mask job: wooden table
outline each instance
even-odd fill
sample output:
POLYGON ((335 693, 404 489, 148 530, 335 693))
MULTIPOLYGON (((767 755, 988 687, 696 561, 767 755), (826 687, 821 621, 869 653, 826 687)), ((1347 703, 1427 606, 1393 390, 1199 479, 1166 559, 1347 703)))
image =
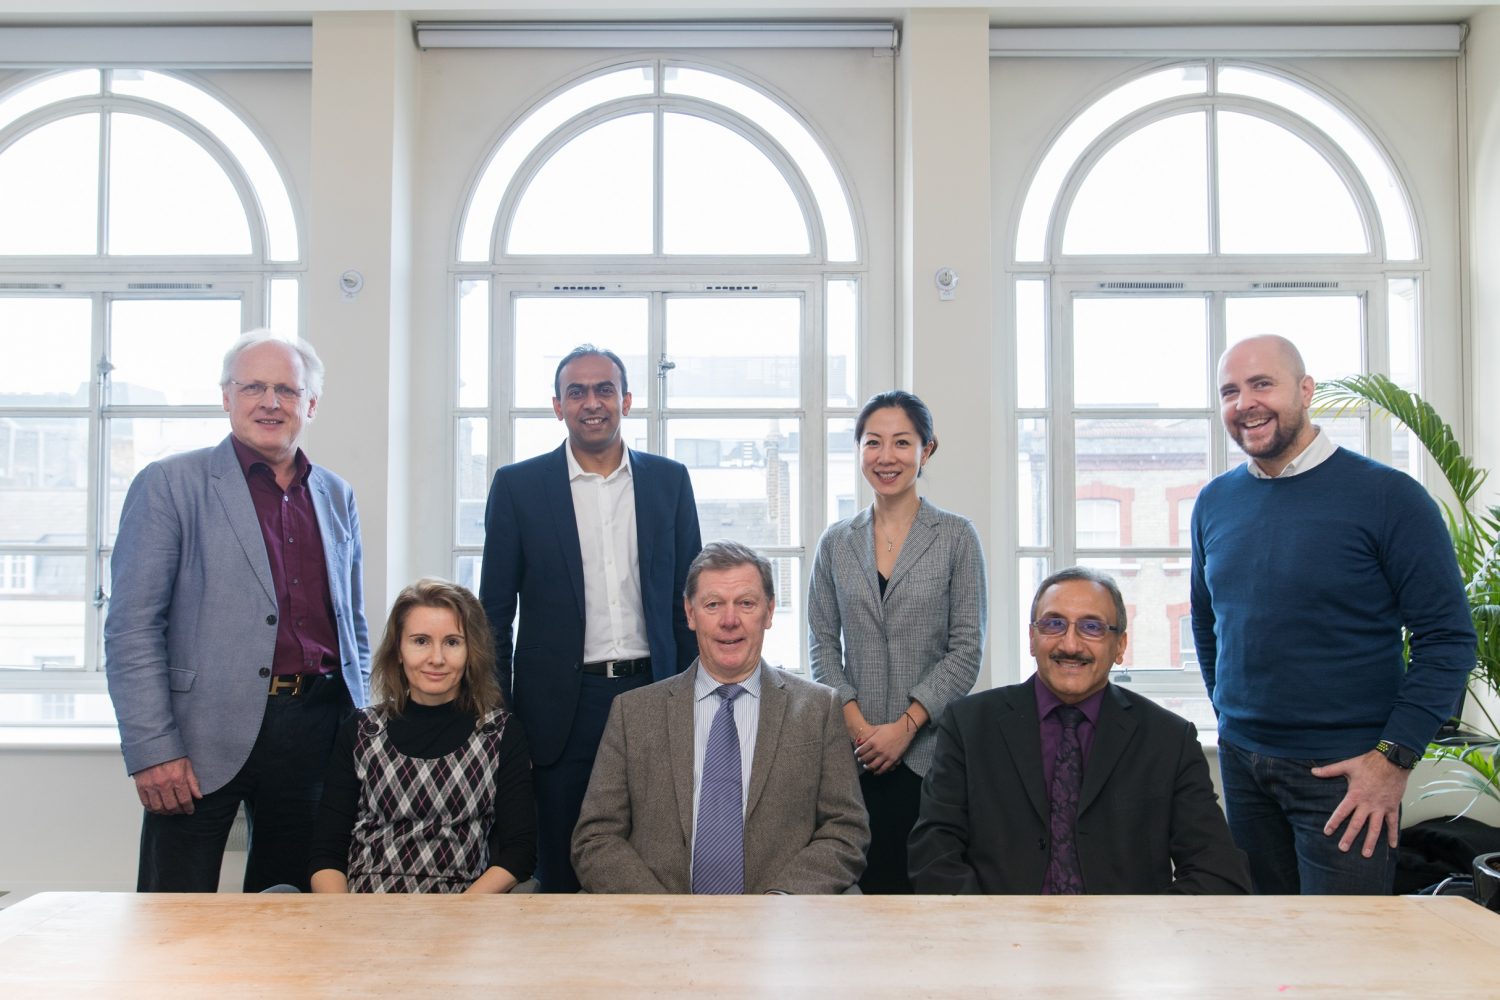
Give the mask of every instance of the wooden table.
POLYGON ((1492 996, 1500 991, 1500 917, 1460 898, 990 897, 463 897, 161 896, 48 892, 0 910, 0 998, 91 996, 121 998, 393 996, 414 997, 725 995, 848 997, 892 996, 1345 998, 1492 996))

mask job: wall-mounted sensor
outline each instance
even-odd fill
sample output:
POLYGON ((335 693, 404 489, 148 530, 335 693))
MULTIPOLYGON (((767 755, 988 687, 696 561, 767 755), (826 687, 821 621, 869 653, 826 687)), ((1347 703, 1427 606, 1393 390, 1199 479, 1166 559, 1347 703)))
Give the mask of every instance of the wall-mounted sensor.
POLYGON ((364 280, 361 272, 355 269, 348 269, 339 276, 339 286, 344 300, 353 300, 363 287, 364 280))
POLYGON ((955 270, 950 267, 941 267, 935 272, 934 279, 941 300, 952 300, 955 295, 955 289, 959 279, 955 270))

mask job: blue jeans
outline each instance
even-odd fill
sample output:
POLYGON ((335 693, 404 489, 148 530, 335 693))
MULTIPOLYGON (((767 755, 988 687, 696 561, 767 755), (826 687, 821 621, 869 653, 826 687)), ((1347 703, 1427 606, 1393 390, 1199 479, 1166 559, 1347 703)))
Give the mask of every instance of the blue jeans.
POLYGON ((1309 773, 1312 767, 1335 763, 1337 759, 1320 760, 1274 757, 1243 750, 1220 738, 1219 757, 1225 812, 1234 842, 1248 855, 1254 890, 1260 894, 1357 895, 1390 895, 1393 891, 1397 851, 1390 848, 1383 830, 1372 858, 1361 855, 1365 831, 1361 831, 1347 854, 1337 847, 1343 828, 1325 836, 1323 827, 1348 790, 1346 778, 1318 778, 1309 773))

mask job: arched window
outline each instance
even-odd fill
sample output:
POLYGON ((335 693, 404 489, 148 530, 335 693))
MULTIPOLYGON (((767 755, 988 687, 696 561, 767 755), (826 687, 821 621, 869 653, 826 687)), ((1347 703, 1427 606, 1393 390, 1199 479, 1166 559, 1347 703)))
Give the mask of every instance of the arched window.
POLYGON ((222 352, 243 329, 261 324, 297 331, 300 243, 289 191, 267 147, 226 101, 199 82, 148 70, 84 69, 33 75, 0 91, 0 354, 0 565, 0 669, 48 670, 99 666, 101 625, 108 598, 108 562, 125 490, 141 466, 169 453, 216 442, 226 433, 217 388, 222 352))
POLYGON ((626 363, 633 404, 624 432, 630 446, 682 460, 692 474, 704 539, 731 537, 756 546, 777 566, 778 625, 767 637, 766 658, 794 669, 805 662, 804 594, 807 547, 852 501, 858 476, 849 437, 857 405, 864 263, 854 197, 813 123, 768 87, 714 68, 669 59, 610 66, 571 82, 519 115, 500 138, 470 186, 455 240, 456 337, 454 558, 456 579, 477 587, 487 484, 494 467, 556 447, 566 435, 550 409, 557 360, 585 340, 616 351, 626 363))
MULTIPOLYGON (((1243 459, 1218 424, 1214 364, 1228 344, 1266 331, 1286 335, 1300 346, 1312 375, 1324 379, 1373 369, 1415 388, 1422 253, 1421 226, 1392 159, 1355 114, 1311 83, 1281 68, 1213 60, 1154 67, 1106 90, 1064 125, 1036 163, 1017 217, 1010 268, 1015 300, 1019 542, 1018 583, 1023 603, 1047 571, 1074 563, 1097 564, 1116 575, 1128 603, 1142 609, 1131 621, 1131 682, 1212 727, 1191 648, 1183 649, 1177 609, 1187 600, 1187 517, 1199 484, 1243 459), (1114 537, 1104 527, 1106 497, 1126 493, 1114 537)), ((1404 438, 1356 414, 1319 423, 1341 444, 1416 472, 1404 438)))

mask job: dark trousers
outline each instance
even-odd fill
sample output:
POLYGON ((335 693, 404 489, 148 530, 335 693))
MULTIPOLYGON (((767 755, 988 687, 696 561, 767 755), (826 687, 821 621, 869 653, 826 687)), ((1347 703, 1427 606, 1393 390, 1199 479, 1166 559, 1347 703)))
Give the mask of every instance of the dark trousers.
POLYGON ((308 891, 310 844, 330 752, 341 721, 353 710, 343 679, 334 675, 304 695, 270 697, 257 739, 244 766, 226 785, 202 796, 191 815, 144 814, 141 837, 138 892, 213 892, 218 890, 225 844, 241 802, 245 805, 249 834, 248 856, 243 885, 244 892, 257 892, 282 883, 308 891))
POLYGON ((902 763, 883 775, 861 774, 860 785, 869 817, 871 836, 866 868, 858 883, 863 894, 912 894, 913 888, 908 874, 907 841, 918 816, 922 778, 902 763))
POLYGON ((649 674, 613 679, 584 674, 574 717, 562 755, 553 764, 533 767, 532 777, 538 816, 538 860, 535 875, 542 893, 578 892, 580 886, 571 863, 571 842, 612 701, 620 693, 644 686, 652 681, 649 674))

